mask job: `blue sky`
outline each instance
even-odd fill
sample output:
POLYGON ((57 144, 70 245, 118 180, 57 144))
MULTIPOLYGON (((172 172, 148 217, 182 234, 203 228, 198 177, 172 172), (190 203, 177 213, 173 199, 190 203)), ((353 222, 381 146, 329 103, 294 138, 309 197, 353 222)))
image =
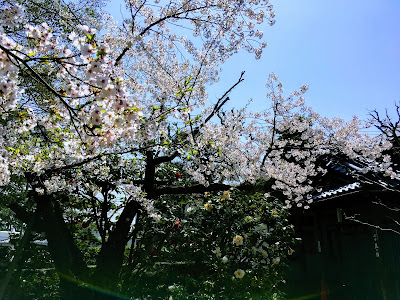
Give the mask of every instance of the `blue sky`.
MULTIPOLYGON (((218 98, 224 90, 237 80, 242 70, 246 71, 245 80, 230 96, 233 106, 243 106, 250 97, 256 102, 265 102, 265 84, 268 74, 273 72, 279 77, 288 93, 304 84, 308 84, 310 88, 305 96, 307 104, 323 116, 349 119, 354 115, 366 120, 369 110, 376 109, 381 112, 386 108, 393 111, 394 103, 400 101, 400 0, 279 0, 271 1, 275 8, 276 24, 272 27, 265 25, 264 37, 268 45, 260 60, 254 60, 253 55, 244 53, 234 56, 225 64, 220 83, 210 89, 209 95, 211 100, 218 98)), ((107 7, 116 20, 120 20, 120 6, 115 1, 107 7)))

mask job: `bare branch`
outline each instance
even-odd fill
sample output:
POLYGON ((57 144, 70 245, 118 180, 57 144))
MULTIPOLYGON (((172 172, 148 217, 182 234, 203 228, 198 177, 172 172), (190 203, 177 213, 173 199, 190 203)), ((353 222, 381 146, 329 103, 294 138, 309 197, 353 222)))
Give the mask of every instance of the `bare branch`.
POLYGON ((232 86, 220 97, 215 105, 213 110, 203 123, 204 124, 208 122, 222 107, 229 99, 229 97, 226 97, 234 88, 244 80, 243 77, 245 73, 245 71, 242 71, 240 76, 237 82, 232 86))
POLYGON ((395 230, 391 228, 385 228, 377 225, 362 221, 356 218, 360 214, 356 214, 352 216, 348 216, 343 212, 344 217, 347 221, 348 220, 358 223, 374 228, 383 231, 389 231, 400 235, 400 231, 395 230))
POLYGON ((371 202, 374 204, 382 206, 389 210, 398 212, 399 210, 400 212, 400 208, 396 208, 390 207, 382 203, 381 199, 379 202, 373 201, 371 202))

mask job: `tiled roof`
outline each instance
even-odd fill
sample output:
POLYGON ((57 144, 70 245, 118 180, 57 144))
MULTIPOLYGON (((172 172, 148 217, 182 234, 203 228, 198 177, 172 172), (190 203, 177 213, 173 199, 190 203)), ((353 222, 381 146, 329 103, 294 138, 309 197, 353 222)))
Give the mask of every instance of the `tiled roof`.
POLYGON ((340 195, 345 194, 348 192, 352 192, 358 190, 360 190, 361 186, 360 182, 353 182, 355 183, 348 184, 335 189, 330 189, 332 190, 325 191, 313 197, 314 200, 322 199, 340 195))
MULTIPOLYGON (((330 190, 324 190, 320 193, 313 196, 313 200, 317 201, 320 200, 341 196, 359 191, 361 191, 366 188, 377 187, 382 190, 391 189, 400 190, 400 180, 398 178, 392 179, 383 175, 378 172, 367 172, 367 165, 358 161, 347 160, 342 158, 332 157, 326 164, 329 174, 329 169, 343 174, 346 181, 351 183, 337 187, 328 187, 330 190)), ((399 169, 398 173, 400 173, 399 169)))

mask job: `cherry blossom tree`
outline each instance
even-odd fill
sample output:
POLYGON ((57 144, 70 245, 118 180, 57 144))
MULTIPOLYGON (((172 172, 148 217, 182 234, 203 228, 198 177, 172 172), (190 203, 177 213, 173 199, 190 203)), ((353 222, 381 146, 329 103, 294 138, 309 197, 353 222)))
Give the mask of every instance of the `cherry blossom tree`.
POLYGON ((383 151, 383 168, 378 172, 373 173, 363 172, 366 178, 359 178, 360 182, 365 182, 371 185, 375 184, 378 188, 377 192, 371 194, 370 204, 374 212, 372 217, 364 211, 360 209, 354 209, 349 212, 343 212, 345 219, 370 227, 383 232, 391 232, 395 234, 400 234, 399 228, 400 222, 398 214, 400 209, 397 202, 397 196, 399 192, 399 178, 397 175, 399 170, 398 165, 400 161, 399 151, 400 147, 399 138, 400 112, 400 104, 394 103, 394 109, 390 111, 386 110, 385 113, 381 113, 377 110, 370 112, 370 121, 385 139, 391 143, 392 147, 383 151), (382 176, 382 170, 386 170, 386 174, 391 176, 382 176))
MULTIPOLYGON (((160 202, 164 195, 196 195, 208 192, 214 193, 231 190, 252 191, 263 181, 289 208, 293 205, 308 207, 315 191, 313 180, 325 171, 317 161, 328 154, 339 154, 367 162, 369 170, 382 170, 389 176, 396 176, 382 153, 391 147, 386 139, 360 134, 359 129, 365 125, 356 118, 347 123, 342 120, 324 118, 305 105, 303 96, 307 85, 285 97, 282 84, 274 74, 270 75, 267 82, 267 100, 260 111, 250 112, 246 107, 228 110, 224 107, 230 91, 244 80, 244 72, 214 104, 207 97, 207 87, 218 82, 220 69, 229 57, 239 51, 247 51, 259 58, 266 44, 263 40, 262 24, 274 24, 273 6, 266 0, 139 1, 133 0, 126 3, 131 16, 119 28, 108 15, 76 16, 70 5, 64 5, 51 21, 35 18, 28 1, 17 4, 12 1, 3 1, 0 28, 0 105, 1 123, 0 183, 5 194, 22 188, 24 201, 16 201, 8 205, 20 219, 27 223, 31 215, 35 216, 35 230, 45 232, 50 252, 59 276, 64 299, 81 292, 84 285, 116 291, 125 258, 124 254, 129 240, 134 244, 142 222, 162 222, 169 205, 163 208, 160 202), (92 229, 100 234, 99 253, 94 254, 95 270, 89 270, 87 258, 74 237, 77 224, 85 230, 92 229), (182 174, 191 180, 181 180, 182 174)), ((246 271, 238 268, 237 278, 242 278, 246 271)))

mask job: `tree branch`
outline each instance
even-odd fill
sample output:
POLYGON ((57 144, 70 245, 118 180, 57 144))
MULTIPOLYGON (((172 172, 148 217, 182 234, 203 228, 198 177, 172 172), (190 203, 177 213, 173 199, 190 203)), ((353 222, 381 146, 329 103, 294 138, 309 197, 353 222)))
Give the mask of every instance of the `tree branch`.
MULTIPOLYGON (((163 17, 150 24, 142 30, 139 34, 139 36, 142 36, 153 27, 162 22, 168 20, 166 19, 176 18, 185 13, 187 13, 203 9, 208 7, 206 6, 202 6, 204 7, 196 7, 192 9, 186 10, 185 10, 168 15, 166 15, 163 17)), ((132 43, 131 43, 123 49, 121 53, 117 58, 114 65, 118 65, 120 61, 126 53, 132 46, 132 43)))
POLYGON ((226 97, 234 88, 244 80, 243 77, 245 73, 245 71, 242 71, 240 76, 237 82, 232 86, 220 97, 215 105, 213 110, 203 123, 204 124, 208 122, 222 107, 229 99, 229 97, 226 97))
POLYGON ((156 194, 157 192, 157 196, 167 194, 186 194, 201 193, 215 191, 220 191, 229 190, 232 186, 224 184, 211 184, 207 187, 203 185, 199 184, 199 185, 188 186, 188 187, 184 186, 180 186, 174 187, 175 186, 161 188, 157 189, 156 194))
POLYGON ((391 228, 386 228, 366 222, 362 221, 358 219, 355 218, 360 215, 358 214, 356 214, 352 216, 347 216, 343 211, 343 215, 346 220, 349 220, 358 223, 374 228, 378 229, 382 231, 388 231, 393 232, 400 235, 400 231, 395 230, 391 228))
POLYGON ((153 159, 153 163, 156 165, 158 165, 162 163, 169 162, 171 161, 179 155, 179 152, 177 151, 176 150, 173 154, 165 156, 161 156, 153 159))

